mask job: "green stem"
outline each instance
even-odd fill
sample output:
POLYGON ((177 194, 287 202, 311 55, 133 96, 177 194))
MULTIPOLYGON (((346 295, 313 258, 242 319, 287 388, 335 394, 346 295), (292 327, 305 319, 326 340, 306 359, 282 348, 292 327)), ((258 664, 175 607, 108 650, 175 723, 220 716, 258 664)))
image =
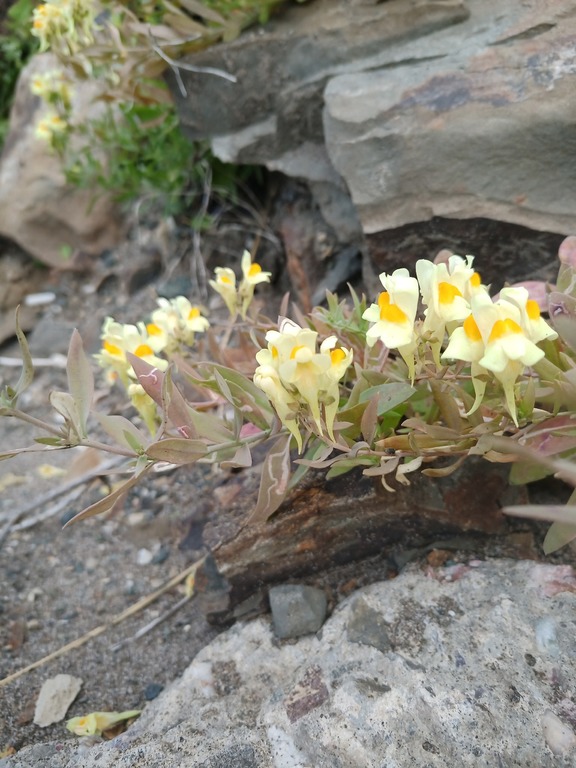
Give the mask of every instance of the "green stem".
POLYGON ((13 417, 37 427, 44 431, 61 438, 62 437, 62 433, 60 429, 38 419, 17 409, 11 409, 10 415, 13 417))

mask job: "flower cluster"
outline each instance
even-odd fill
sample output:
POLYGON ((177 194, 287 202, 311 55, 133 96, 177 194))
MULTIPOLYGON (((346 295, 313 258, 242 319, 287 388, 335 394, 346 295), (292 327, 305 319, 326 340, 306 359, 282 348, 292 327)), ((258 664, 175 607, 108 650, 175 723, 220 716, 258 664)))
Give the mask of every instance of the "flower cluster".
POLYGON ((318 332, 303 328, 287 318, 282 318, 279 323, 279 331, 271 330, 266 334, 267 348, 259 351, 255 356, 259 365, 254 374, 254 383, 266 393, 282 422, 295 438, 301 452, 303 443, 298 421, 310 414, 319 434, 323 434, 321 407, 324 413, 324 425, 329 436, 334 440, 333 426, 339 403, 339 383, 352 361, 352 351, 338 346, 336 337, 332 336, 324 340, 317 351, 318 332))
POLYGON ((72 91, 69 83, 61 71, 56 69, 37 74, 32 79, 30 86, 31 92, 43 99, 49 109, 37 124, 35 131, 36 137, 53 145, 58 138, 65 135, 70 128, 68 120, 71 111, 72 101, 72 91))
POLYGON ((205 331, 209 325, 208 320, 202 316, 198 307, 192 306, 186 297, 180 296, 171 300, 161 298, 157 300, 159 308, 152 313, 152 322, 146 325, 141 322, 136 325, 118 323, 110 317, 106 318, 101 334, 102 344, 101 350, 95 357, 100 366, 106 369, 110 381, 119 380, 124 386, 133 404, 141 415, 151 432, 155 429, 157 416, 155 404, 138 382, 136 375, 127 357, 128 352, 162 371, 168 367, 168 360, 158 355, 175 351, 181 344, 190 345, 194 342, 195 333, 205 331))
POLYGON ((555 339, 557 335, 540 316, 539 306, 524 287, 503 288, 497 301, 493 301, 472 266, 473 258, 452 255, 447 262, 438 264, 420 259, 416 265, 417 279, 410 277, 407 269, 399 269, 390 275, 383 273, 379 276, 385 289, 379 296, 377 301, 364 312, 363 317, 372 323, 367 333, 367 342, 370 347, 379 339, 390 349, 397 349, 408 366, 410 377, 414 381, 416 361, 419 347, 423 341, 430 346, 434 360, 439 368, 442 360, 459 360, 470 363, 475 393, 475 401, 469 413, 474 412, 482 402, 490 372, 503 387, 508 411, 516 424, 517 420, 514 386, 518 377, 527 366, 533 366, 544 357, 544 351, 535 345, 545 339, 555 339), (420 298, 425 307, 423 323, 415 322, 420 298), (449 339, 448 346, 440 353, 447 331, 449 339))
POLYGON ((236 318, 239 312, 244 320, 254 294, 254 289, 257 284, 270 281, 271 273, 263 271, 258 263, 252 261, 250 253, 245 249, 242 257, 241 266, 243 277, 238 288, 236 284, 236 275, 232 269, 219 267, 215 269, 216 280, 209 280, 210 286, 221 295, 230 313, 232 319, 236 318))
POLYGON ((201 313, 199 307, 193 306, 185 296, 179 296, 171 300, 160 298, 156 301, 160 307, 152 313, 151 321, 145 328, 152 339, 156 350, 168 353, 175 351, 180 345, 193 346, 196 332, 205 332, 209 326, 209 322, 201 313))
POLYGON ((78 51, 82 47, 88 45, 93 41, 94 15, 95 4, 89 0, 47 0, 34 8, 32 22, 32 34, 40 40, 40 50, 44 51, 51 47, 63 48, 64 52, 71 55, 78 51))

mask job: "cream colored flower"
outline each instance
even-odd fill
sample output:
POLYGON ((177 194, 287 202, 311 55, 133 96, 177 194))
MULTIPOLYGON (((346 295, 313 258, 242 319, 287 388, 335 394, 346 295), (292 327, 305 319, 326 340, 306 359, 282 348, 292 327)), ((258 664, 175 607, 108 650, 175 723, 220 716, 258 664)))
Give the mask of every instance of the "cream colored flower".
POLYGON ((55 69, 42 73, 37 73, 32 79, 30 83, 30 89, 33 94, 40 97, 49 104, 60 105, 66 110, 70 110, 72 93, 70 85, 63 75, 61 70, 55 69))
POLYGON ((417 336, 415 328, 416 311, 418 306, 419 290, 417 280, 410 276, 407 269, 402 268, 389 275, 385 273, 380 274, 380 279, 385 289, 379 296, 377 304, 373 304, 364 311, 363 318, 374 324, 366 332, 366 340, 369 347, 373 346, 376 341, 381 340, 389 349, 397 349, 408 365, 410 377, 414 378, 414 354, 417 344, 417 336))
MULTIPOLYGON (((339 382, 352 361, 352 351, 337 347, 337 337, 326 338, 317 352, 317 332, 301 327, 287 318, 281 318, 278 331, 271 330, 265 335, 269 346, 255 354, 259 364, 253 381, 268 394, 282 421, 295 436, 297 427, 294 417, 307 411, 315 422, 319 435, 323 433, 321 407, 324 406, 324 421, 329 434, 333 438, 333 426, 339 402, 339 382)), ((297 441, 300 451, 302 447, 302 438, 298 436, 297 441)))
POLYGON ((503 301, 509 302, 518 308, 520 315, 520 324, 527 335, 533 342, 537 343, 545 339, 554 339, 558 338, 558 334, 551 328, 541 316, 539 305, 534 299, 530 299, 528 290, 522 286, 512 287, 504 287, 500 292, 500 298, 499 303, 503 301))
MULTIPOLYGON (((463 327, 454 331, 449 344, 442 357, 465 360, 473 363, 472 377, 477 377, 482 371, 490 371, 502 385, 508 410, 513 420, 517 425, 517 414, 514 393, 514 387, 517 379, 527 366, 532 366, 542 359, 544 352, 531 340, 522 326, 522 311, 513 301, 501 300, 495 303, 485 294, 480 293, 473 296, 471 304, 472 314, 463 327)), ((478 407, 481 397, 475 380, 476 401, 472 410, 478 407)))
POLYGON ((257 262, 252 262, 250 253, 246 249, 242 255, 241 266, 243 277, 239 288, 238 297, 241 316, 245 318, 249 306, 253 298, 254 292, 254 288, 257 284, 265 282, 270 282, 271 273, 262 271, 261 267, 257 262))
MULTIPOLYGON (((298 428, 297 415, 300 408, 299 400, 282 385, 278 371, 273 365, 261 364, 255 371, 253 382, 266 394, 276 411, 282 423, 290 432, 296 440, 299 452, 302 452, 302 436, 298 428)), ((261 350, 262 353, 269 350, 261 350)))
POLYGON ((120 379, 127 389, 135 377, 132 367, 125 356, 129 352, 161 370, 166 370, 169 364, 167 360, 157 357, 152 345, 152 340, 142 322, 137 326, 129 324, 121 324, 108 317, 104 323, 101 335, 102 343, 101 352, 94 356, 100 366, 107 369, 120 379))
POLYGON ((236 317, 238 303, 236 285, 236 277, 232 269, 217 267, 215 271, 216 280, 209 280, 209 285, 217 292, 221 295, 232 317, 236 317))
POLYGON ((181 343, 189 346, 193 345, 196 333, 206 331, 209 326, 209 322, 201 313, 199 307, 193 306, 187 298, 182 295, 170 300, 163 298, 157 300, 159 308, 152 313, 152 322, 146 326, 149 336, 150 345, 156 352, 164 350, 168 352, 175 350, 181 343))
POLYGON ((68 123, 59 115, 55 112, 49 112, 36 124, 35 134, 37 138, 44 141, 51 142, 55 136, 65 133, 68 128, 68 123))
POLYGON ((32 19, 32 34, 40 40, 40 50, 44 51, 52 47, 66 54, 72 54, 76 52, 82 47, 93 42, 93 32, 95 21, 95 4, 90 0, 47 0, 34 9, 32 19))

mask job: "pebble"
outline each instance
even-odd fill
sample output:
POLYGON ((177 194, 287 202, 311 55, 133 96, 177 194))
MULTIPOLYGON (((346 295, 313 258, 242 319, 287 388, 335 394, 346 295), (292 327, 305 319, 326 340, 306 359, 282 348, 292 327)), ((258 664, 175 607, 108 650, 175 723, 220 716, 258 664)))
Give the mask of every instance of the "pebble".
POLYGON ((146 686, 144 692, 144 696, 147 701, 151 701, 158 697, 164 688, 164 686, 160 684, 156 683, 151 683, 146 686))
POLYGON ((59 674, 54 677, 46 680, 43 684, 36 702, 34 717, 34 723, 42 728, 63 720, 66 715, 68 709, 78 694, 83 683, 80 678, 65 674, 59 674))
POLYGON ((281 585, 270 588, 269 595, 274 633, 279 639, 293 638, 317 632, 325 621, 327 610, 327 602, 326 595, 323 590, 308 585, 281 585))

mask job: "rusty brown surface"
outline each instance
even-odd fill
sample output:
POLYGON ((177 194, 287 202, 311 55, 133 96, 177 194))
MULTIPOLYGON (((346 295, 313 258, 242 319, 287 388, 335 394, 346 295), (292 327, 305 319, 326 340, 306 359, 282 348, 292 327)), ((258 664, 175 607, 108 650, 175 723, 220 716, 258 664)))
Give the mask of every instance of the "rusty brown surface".
POLYGON ((525 503, 528 497, 524 488, 511 488, 507 481, 507 468, 471 459, 456 473, 448 477, 433 479, 414 473, 409 486, 396 486, 396 493, 387 492, 371 479, 354 472, 326 482, 323 472, 311 475, 289 498, 269 521, 261 525, 246 524, 257 497, 257 473, 235 476, 232 483, 243 483, 243 491, 227 509, 217 506, 204 532, 204 541, 213 553, 212 574, 206 587, 216 599, 213 612, 224 613, 272 584, 303 578, 314 578, 335 567, 358 563, 376 555, 424 547, 435 541, 464 534, 505 535, 513 530, 513 524, 500 512, 504 503, 525 503))

